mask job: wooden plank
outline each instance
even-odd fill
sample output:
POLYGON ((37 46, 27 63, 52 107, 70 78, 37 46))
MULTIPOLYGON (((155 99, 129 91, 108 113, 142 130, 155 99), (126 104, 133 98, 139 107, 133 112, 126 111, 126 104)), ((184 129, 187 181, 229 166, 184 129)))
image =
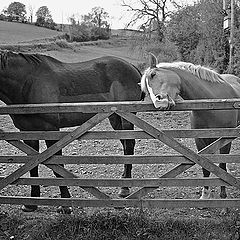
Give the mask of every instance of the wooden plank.
MULTIPOLYGON (((213 162, 217 163, 226 162, 228 161, 224 161, 229 158, 232 155, 226 154, 213 154, 215 155, 211 154, 214 153, 222 147, 224 146, 233 140, 234 139, 230 139, 220 138, 216 140, 211 144, 205 147, 205 148, 198 152, 198 154, 201 154, 210 160, 210 158, 213 162), (214 161, 215 156, 219 159, 219 162, 216 162, 216 158, 214 161)), ((190 163, 184 162, 179 165, 175 167, 168 172, 161 176, 161 178, 173 178, 195 165, 194 163, 188 164, 190 163)), ((134 192, 127 197, 128 198, 130 199, 141 198, 149 193, 153 191, 158 188, 150 188, 144 187, 134 192)))
MULTIPOLYGON (((113 164, 167 164, 171 163, 176 164, 187 164, 193 166, 192 162, 185 157, 180 155, 156 155, 152 156, 138 155, 111 155, 107 156, 103 155, 69 156, 59 156, 55 155, 44 162, 45 165, 60 164, 106 164, 104 165, 113 164)), ((204 154, 203 156, 207 158, 211 161, 215 163, 240 163, 240 155, 236 154, 204 154)), ((7 155, 9 156, 0 156, 0 163, 8 163, 15 164, 13 163, 20 164, 27 163, 31 158, 31 156, 17 156, 11 155, 13 156, 7 155)))
MULTIPOLYGON (((240 137, 240 133, 239 129, 232 128, 218 129, 188 129, 166 130, 162 130, 162 132, 173 138, 208 138, 231 137, 240 137)), ((89 131, 76 140, 110 140, 115 139, 113 140, 124 139, 154 139, 152 136, 143 131, 135 130, 117 130, 113 131, 89 131)), ((3 132, 2 133, 0 129, 0 139, 3 140, 58 140, 65 136, 65 135, 69 134, 69 131, 32 131, 10 132, 3 132)))
MULTIPOLYGON (((67 178, 42 178, 38 177, 22 178, 17 179, 16 181, 11 184, 16 185, 33 185, 56 186, 78 186, 82 188, 85 187, 134 187, 183 187, 211 186, 231 186, 219 178, 149 178, 139 179, 135 178, 127 179, 114 179, 110 178, 98 179, 89 178, 91 179, 79 178, 73 178, 70 176, 67 178)), ((0 180, 4 178, 5 177, 0 177, 0 180)))
MULTIPOLYGON (((226 138, 228 139, 223 138, 219 138, 212 143, 201 150, 198 153, 210 160, 214 159, 217 157, 219 161, 215 162, 216 163, 224 163, 226 159, 230 157, 231 159, 231 155, 227 154, 221 154, 211 155, 214 153, 224 146, 232 141, 234 139, 226 138)), ((196 164, 192 163, 192 164, 185 163, 187 164, 183 163, 176 167, 175 167, 167 173, 162 176, 163 177, 175 177, 185 171, 192 167, 192 166, 196 164)))
POLYGON ((240 181, 222 169, 218 167, 206 158, 202 156, 197 154, 193 151, 189 149, 177 141, 163 133, 163 132, 155 128, 146 122, 143 121, 133 114, 125 112, 117 112, 118 115, 131 122, 154 137, 172 148, 178 152, 185 156, 194 163, 195 163, 206 169, 222 179, 231 185, 236 187, 236 188, 240 189, 240 181))
MULTIPOLYGON (((192 166, 194 165, 192 164, 180 164, 161 176, 159 179, 169 178, 173 178, 177 176, 188 169, 192 166)), ((145 186, 144 187, 137 190, 132 193, 128 196, 127 195, 126 199, 140 199, 145 196, 149 193, 159 188, 160 186, 153 187, 145 186)))
MULTIPOLYGON (((16 147, 17 147, 24 152, 30 155, 38 155, 39 153, 34 149, 22 142, 14 140, 10 140, 12 141, 7 141, 11 144, 16 147)), ((79 177, 75 175, 64 168, 58 165, 56 165, 60 163, 55 162, 57 163, 53 165, 46 165, 46 166, 54 171, 60 175, 60 176, 65 177, 75 178, 79 177)), ((109 199, 110 197, 97 189, 93 187, 84 187, 81 189, 83 189, 87 191, 96 197, 102 199, 109 199)), ((29 156, 22 156, 25 158, 29 158, 25 163, 32 160, 30 159, 33 157, 29 156)), ((51 156, 50 159, 52 158, 51 156)))
MULTIPOLYGON (((180 172, 184 171, 193 165, 188 165, 190 166, 186 168, 186 165, 185 165, 183 170, 180 165, 180 168, 179 166, 180 171, 178 170, 177 174, 175 172, 175 175, 178 175, 180 172)), ((148 192, 145 191, 146 189, 144 191, 144 193, 139 193, 140 194, 138 195, 142 196, 153 190, 152 188, 152 190, 148 189, 148 192)), ((133 197, 137 194, 139 194, 137 193, 134 193, 136 194, 131 196, 133 197)), ((224 160, 220 160, 223 162, 224 162, 224 160)), ((170 174, 169 176, 174 176, 170 174)), ((229 139, 226 140, 229 141, 229 139)), ((139 191, 141 191, 140 189, 139 191)))
POLYGON ((13 146, 20 150, 24 153, 28 154, 29 155, 35 155, 39 154, 36 150, 26 144, 25 143, 18 140, 9 140, 7 142, 9 143, 13 146))
MULTIPOLYGON (((60 175, 65 178, 78 178, 78 176, 68 171, 63 167, 58 165, 45 165, 60 175)), ((109 196, 98 189, 92 186, 83 186, 79 185, 79 187, 80 187, 86 191, 88 191, 90 193, 94 196, 100 199, 110 199, 110 196, 109 196)))
MULTIPOLYGON (((155 108, 153 104, 140 101, 129 102, 125 102, 105 102, 83 103, 60 103, 38 104, 10 105, 4 106, 0 106, 0 115, 7 114, 28 114, 51 113, 67 113, 71 112, 94 113, 98 113, 118 111, 140 112, 153 111, 161 111, 155 108)), ((175 106, 170 109, 173 111, 179 111, 202 110, 208 109, 215 110, 219 110, 223 109, 228 110, 238 109, 240 104, 240 99, 204 99, 202 100, 186 100, 179 102, 175 106)))
MULTIPOLYGON (((231 142, 234 139, 231 139, 219 138, 209 145, 205 147, 205 148, 198 152, 198 154, 210 154, 214 153, 222 147, 231 142)), ((187 164, 183 163, 175 167, 165 174, 160 177, 165 178, 172 178, 178 176, 178 175, 192 167, 195 164, 187 164)), ((128 198, 130 199, 141 198, 154 190, 158 188, 148 188, 144 187, 134 192, 127 197, 128 198)), ((236 129, 239 129, 240 127, 239 125, 236 129)), ((211 158, 211 156, 206 156, 208 159, 208 157, 211 158)), ((219 159, 221 158, 219 155, 219 159)))
POLYGON ((57 205, 61 206, 84 207, 124 207, 147 208, 191 208, 195 207, 204 208, 208 207, 209 208, 224 208, 228 207, 239 208, 240 204, 240 199, 214 199, 209 200, 189 199, 122 199, 104 200, 86 199, 72 198, 68 199, 64 198, 54 198, 52 199, 40 197, 42 198, 10 197, 0 196, 0 203, 3 204, 28 205, 40 205, 55 206, 57 205))
POLYGON ((13 182, 33 168, 39 164, 43 162, 50 157, 77 138, 96 125, 112 114, 113 113, 104 113, 102 114, 97 114, 83 124, 72 132, 64 137, 60 140, 54 144, 42 153, 32 157, 32 160, 25 164, 5 178, 0 181, 0 190, 7 186, 9 184, 13 182))

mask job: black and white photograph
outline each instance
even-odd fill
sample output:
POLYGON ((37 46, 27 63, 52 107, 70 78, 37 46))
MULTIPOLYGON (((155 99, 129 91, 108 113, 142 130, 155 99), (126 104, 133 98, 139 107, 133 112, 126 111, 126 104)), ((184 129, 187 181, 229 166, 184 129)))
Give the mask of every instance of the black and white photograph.
POLYGON ((240 0, 70 0, 66 1, 42 0, 0 0, 0 240, 240 240, 240 0))

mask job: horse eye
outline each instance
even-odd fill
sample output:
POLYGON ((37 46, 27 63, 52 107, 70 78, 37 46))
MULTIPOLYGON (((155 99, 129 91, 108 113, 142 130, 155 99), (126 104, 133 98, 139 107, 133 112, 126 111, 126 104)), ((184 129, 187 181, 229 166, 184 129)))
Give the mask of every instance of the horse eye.
POLYGON ((152 79, 156 74, 156 72, 154 70, 153 73, 152 71, 150 75, 151 77, 152 79))

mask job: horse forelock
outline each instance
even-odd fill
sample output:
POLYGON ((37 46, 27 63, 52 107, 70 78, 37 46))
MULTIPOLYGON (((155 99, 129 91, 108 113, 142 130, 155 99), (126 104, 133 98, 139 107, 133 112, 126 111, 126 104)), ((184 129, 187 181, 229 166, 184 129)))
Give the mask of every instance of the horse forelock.
POLYGON ((141 78, 140 87, 141 85, 141 91, 145 93, 147 93, 147 88, 146 81, 147 75, 150 69, 151 68, 149 68, 145 70, 141 78))
POLYGON ((221 83, 225 82, 221 75, 215 71, 209 68, 199 65, 195 65, 191 63, 187 62, 174 62, 172 63, 161 63, 157 64, 157 68, 174 68, 179 69, 184 71, 189 72, 194 75, 200 79, 205 80, 211 82, 221 83))

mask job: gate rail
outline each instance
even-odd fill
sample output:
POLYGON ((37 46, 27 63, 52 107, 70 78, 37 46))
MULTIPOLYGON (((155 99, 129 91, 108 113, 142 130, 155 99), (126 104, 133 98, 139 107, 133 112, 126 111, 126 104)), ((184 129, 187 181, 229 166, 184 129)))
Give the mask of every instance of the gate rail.
MULTIPOLYGON (((122 207, 126 206, 171 208, 176 207, 240 207, 240 199, 212 199, 208 200, 190 199, 142 199, 146 194, 160 187, 185 186, 233 186, 240 190, 240 178, 235 177, 219 168, 213 163, 240 163, 240 154, 223 155, 213 154, 222 147, 240 136, 240 128, 210 129, 180 129, 167 130, 157 129, 131 112, 150 112, 157 111, 152 104, 141 102, 99 102, 97 103, 65 103, 16 105, 0 106, 0 115, 9 114, 53 114, 74 112, 91 113, 97 113, 92 118, 72 131, 40 131, 18 132, 6 132, 0 129, 0 139, 8 142, 28 155, 26 156, 0 156, 0 163, 24 164, 15 171, 7 176, 0 176, 0 190, 11 184, 21 185, 70 186, 78 186, 94 195, 98 199, 89 199, 73 198, 67 199, 53 198, 42 198, 7 196, 0 196, 0 204, 53 205, 91 207, 122 207), (86 140, 99 139, 103 140, 120 139, 133 139, 157 139, 177 151, 178 155, 144 156, 146 155, 122 156, 113 155, 109 156, 53 156, 60 150, 75 140, 86 140), (163 164, 174 163, 178 165, 159 178, 143 179, 82 179, 57 164, 129 164, 163 164), (142 130, 102 131, 89 131, 95 126, 113 114, 118 114, 142 130), (197 153, 178 142, 175 138, 197 138, 218 138, 217 140, 197 153), (61 175, 64 178, 25 178, 21 176, 39 164, 43 164, 61 175), (217 178, 194 178, 176 179, 175 177, 196 164, 205 168, 217 176, 217 178), (113 199, 104 192, 99 190, 98 187, 141 187, 125 199, 113 199), (59 141, 43 152, 39 153, 21 141, 23 140, 55 140, 59 141)), ((170 111, 211 110, 237 110, 240 106, 240 99, 220 99, 216 100, 191 100, 179 102, 170 111)))

